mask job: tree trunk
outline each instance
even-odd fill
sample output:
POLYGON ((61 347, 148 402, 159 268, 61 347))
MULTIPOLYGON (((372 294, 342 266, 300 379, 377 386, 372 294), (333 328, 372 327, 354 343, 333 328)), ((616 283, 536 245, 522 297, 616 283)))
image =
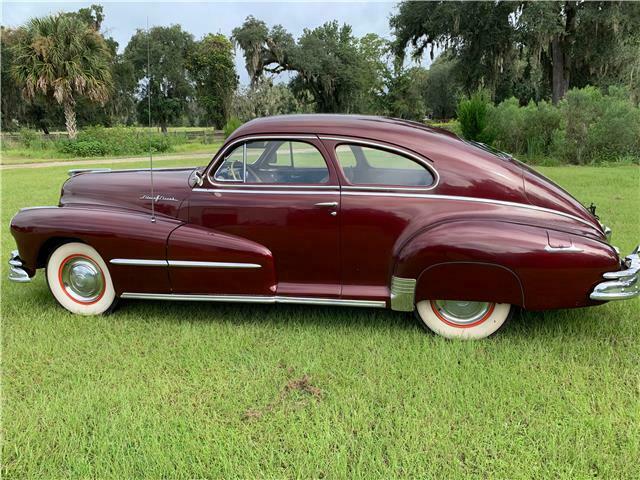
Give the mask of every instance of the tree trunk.
POLYGON ((69 139, 74 140, 77 135, 77 130, 76 115, 74 105, 71 101, 64 102, 64 111, 66 127, 69 139))
POLYGON ((167 126, 166 122, 162 121, 160 124, 161 130, 161 134, 162 132, 165 136, 168 133, 167 126))
POLYGON ((555 106, 565 95, 568 88, 568 74, 565 67, 565 55, 563 47, 563 43, 558 34, 553 39, 551 44, 552 56, 552 101, 555 106))

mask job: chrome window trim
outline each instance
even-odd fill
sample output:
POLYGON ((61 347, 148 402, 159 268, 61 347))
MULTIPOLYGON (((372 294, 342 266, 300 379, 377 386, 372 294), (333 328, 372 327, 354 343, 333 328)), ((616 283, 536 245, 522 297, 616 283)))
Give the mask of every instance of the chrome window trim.
POLYGON ((391 197, 412 198, 439 199, 463 201, 478 203, 492 204, 506 206, 528 209, 541 212, 554 214, 578 221, 594 229, 594 225, 583 219, 568 213, 542 207, 514 202, 474 197, 433 194, 401 193, 397 192, 377 192, 357 191, 358 187, 343 187, 342 195, 353 196, 378 196, 391 197))
MULTIPOLYGON (((269 140, 292 139, 299 139, 316 140, 319 138, 315 135, 291 134, 276 134, 272 135, 252 135, 244 137, 240 137, 230 142, 221 149, 212 159, 205 171, 205 175, 209 183, 213 185, 219 184, 215 180, 215 172, 212 178, 211 175, 213 168, 218 161, 222 157, 235 145, 242 142, 248 142, 254 140, 269 140)), ((245 186, 244 182, 240 183, 236 182, 240 186, 245 186)), ((326 162, 326 160, 318 148, 318 151, 326 162)), ((255 184, 250 185, 246 187, 255 186, 255 184)))
POLYGON ((124 292, 121 297, 127 299, 166 300, 197 301, 220 302, 273 304, 279 303, 284 304, 329 305, 340 306, 382 308, 386 308, 386 301, 323 298, 307 297, 271 296, 238 295, 196 294, 162 294, 146 293, 124 292))
MULTIPOLYGON (((330 140, 342 142, 334 146, 334 151, 341 144, 358 144, 371 146, 396 153, 401 156, 409 157, 430 171, 434 177, 434 182, 428 186, 420 186, 410 187, 377 185, 365 186, 361 188, 380 189, 389 189, 407 191, 405 190, 422 191, 433 190, 440 183, 440 175, 433 165, 431 165, 431 161, 415 153, 396 146, 360 139, 356 137, 324 136, 318 136, 322 140, 330 140)), ((360 188, 360 186, 349 184, 351 186, 360 188)))
POLYGON ((175 267, 206 268, 218 268, 241 269, 250 269, 261 268, 261 264, 237 262, 218 262, 196 261, 172 260, 131 259, 116 258, 110 260, 110 264, 118 265, 141 266, 162 267, 166 267, 170 266, 175 267))

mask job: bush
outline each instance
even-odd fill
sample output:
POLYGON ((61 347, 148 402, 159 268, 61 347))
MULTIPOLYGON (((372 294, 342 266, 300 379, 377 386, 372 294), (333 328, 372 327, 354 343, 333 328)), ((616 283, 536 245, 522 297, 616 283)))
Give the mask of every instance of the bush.
POLYGON ((494 139, 494 147, 512 154, 534 157, 548 155, 552 150, 556 133, 560 127, 561 115, 557 108, 543 101, 538 104, 532 101, 525 107, 520 107, 518 100, 514 97, 502 102, 491 110, 487 128, 490 137, 494 139))
POLYGON ((458 105, 457 111, 457 115, 463 137, 469 140, 479 141, 489 143, 492 141, 490 130, 487 130, 489 111, 491 107, 490 99, 486 93, 482 91, 478 91, 469 98, 461 100, 458 105))
POLYGON ((63 153, 70 154, 74 156, 81 157, 103 156, 108 153, 108 147, 103 142, 95 140, 84 141, 80 140, 61 140, 59 150, 63 153))
POLYGON ((632 104, 623 89, 612 88, 609 95, 604 95, 597 88, 588 86, 582 89, 571 89, 560 105, 564 135, 556 139, 556 151, 566 162, 580 164, 615 160, 624 157, 640 157, 640 109, 632 104))
POLYGON ((152 152, 157 153, 170 151, 173 145, 184 143, 187 141, 186 135, 165 135, 128 127, 115 127, 111 128, 97 127, 88 127, 79 132, 76 141, 64 140, 58 142, 58 150, 62 153, 80 156, 129 155, 138 155, 148 152, 150 145, 152 152))
POLYGON ((224 137, 227 138, 231 135, 231 133, 241 126, 243 122, 238 118, 236 117, 231 117, 227 122, 224 127, 223 129, 224 133, 224 137))
POLYGON ((38 133, 35 131, 24 128, 22 128, 19 132, 18 138, 20 143, 27 148, 31 148, 35 143, 39 141, 40 137, 38 133))

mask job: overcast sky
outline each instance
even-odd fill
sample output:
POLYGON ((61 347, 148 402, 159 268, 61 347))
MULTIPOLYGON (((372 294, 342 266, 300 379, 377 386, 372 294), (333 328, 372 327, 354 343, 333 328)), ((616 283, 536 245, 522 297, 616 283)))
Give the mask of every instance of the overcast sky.
MULTIPOLYGON (((103 4, 105 17, 102 28, 105 35, 113 37, 119 44, 121 52, 137 29, 145 29, 148 16, 150 26, 178 24, 198 38, 208 33, 222 33, 229 36, 234 28, 242 24, 247 15, 252 15, 266 22, 269 27, 275 24, 281 24, 298 39, 304 28, 314 28, 334 19, 351 25, 356 36, 361 36, 367 33, 374 33, 390 39, 389 17, 395 9, 396 2, 190 2, 114 2, 94 0, 78 2, 2 2, 2 25, 14 27, 19 26, 32 17, 63 11, 73 11, 93 3, 103 4)), ((240 51, 236 51, 236 66, 242 84, 247 84, 249 80, 240 51)), ((423 66, 429 63, 425 60, 423 66)))

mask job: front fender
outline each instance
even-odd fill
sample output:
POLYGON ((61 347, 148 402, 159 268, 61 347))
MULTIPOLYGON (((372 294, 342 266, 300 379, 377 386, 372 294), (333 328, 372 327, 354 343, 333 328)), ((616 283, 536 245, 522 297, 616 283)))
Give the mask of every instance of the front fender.
POLYGON ((30 275, 35 274, 35 269, 45 267, 47 258, 51 250, 61 243, 72 241, 83 242, 95 248, 107 264, 118 295, 124 291, 151 292, 166 292, 170 290, 167 267, 147 267, 110 264, 110 260, 116 258, 132 258, 152 260, 166 260, 166 245, 169 234, 182 223, 178 220, 158 216, 152 223, 150 215, 125 210, 72 207, 39 207, 20 210, 11 221, 11 232, 15 239, 23 264, 30 275))
POLYGON ((396 259, 394 277, 416 279, 415 302, 430 299, 447 299, 503 302, 534 309, 566 308, 590 305, 589 294, 604 272, 617 268, 618 259, 612 247, 589 238, 557 232, 538 227, 498 221, 457 221, 437 225, 418 234, 403 245, 396 259), (565 242, 574 248, 551 248, 556 241, 565 242))

